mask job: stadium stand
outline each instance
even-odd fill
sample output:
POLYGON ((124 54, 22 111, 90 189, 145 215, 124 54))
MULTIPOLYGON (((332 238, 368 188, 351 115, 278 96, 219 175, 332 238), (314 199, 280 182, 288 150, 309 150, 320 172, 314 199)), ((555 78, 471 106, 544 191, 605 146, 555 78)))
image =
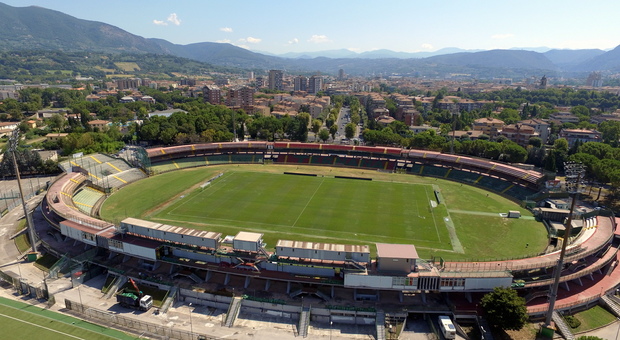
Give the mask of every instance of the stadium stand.
POLYGON ((101 198, 105 197, 105 193, 90 187, 82 187, 73 197, 73 202, 78 209, 83 212, 89 215, 92 215, 92 210, 96 205, 101 198))

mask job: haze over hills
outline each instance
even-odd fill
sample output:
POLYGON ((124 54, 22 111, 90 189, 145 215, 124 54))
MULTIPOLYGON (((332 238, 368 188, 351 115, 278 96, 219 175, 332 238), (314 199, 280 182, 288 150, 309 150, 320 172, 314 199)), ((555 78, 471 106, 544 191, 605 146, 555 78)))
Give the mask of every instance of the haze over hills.
POLYGON ((226 43, 203 42, 185 45, 175 44, 162 39, 148 39, 132 34, 117 27, 104 23, 79 19, 60 12, 39 7, 12 7, 0 2, 0 51, 21 50, 92 51, 111 53, 121 52, 167 54, 223 66, 261 70, 275 68, 302 73, 320 72, 334 74, 341 68, 353 75, 389 74, 396 73, 428 75, 439 75, 449 73, 466 73, 478 76, 506 76, 544 73, 548 75, 578 72, 601 71, 620 72, 620 47, 607 52, 598 49, 578 50, 562 50, 539 47, 535 49, 544 53, 516 48, 508 50, 494 50, 488 51, 447 48, 432 52, 409 53, 380 50, 358 53, 345 49, 318 52, 290 53, 277 56, 254 52, 226 43))

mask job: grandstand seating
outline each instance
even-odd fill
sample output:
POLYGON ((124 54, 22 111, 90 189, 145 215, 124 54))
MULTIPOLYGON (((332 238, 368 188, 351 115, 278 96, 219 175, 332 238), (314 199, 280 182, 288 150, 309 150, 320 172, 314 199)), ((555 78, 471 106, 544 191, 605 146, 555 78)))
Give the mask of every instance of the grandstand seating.
POLYGON ((513 184, 504 180, 492 177, 486 176, 482 176, 475 184, 479 185, 489 190, 491 190, 501 192, 506 189, 513 184))
POLYGON ((92 209, 101 198, 105 196, 104 192, 88 187, 84 187, 77 192, 73 197, 73 202, 78 209, 83 212, 90 215, 92 214, 92 209))
POLYGON ((512 197, 514 197, 520 200, 525 200, 528 196, 532 196, 537 192, 530 189, 517 185, 513 185, 502 191, 502 193, 512 197))
POLYGON ((458 181, 465 182, 470 184, 474 184, 481 176, 480 174, 454 169, 453 169, 447 174, 447 178, 452 179, 458 181))
POLYGON ((422 170, 422 175, 429 176, 440 177, 444 177, 447 173, 449 169, 445 168, 428 165, 425 165, 423 169, 422 170))

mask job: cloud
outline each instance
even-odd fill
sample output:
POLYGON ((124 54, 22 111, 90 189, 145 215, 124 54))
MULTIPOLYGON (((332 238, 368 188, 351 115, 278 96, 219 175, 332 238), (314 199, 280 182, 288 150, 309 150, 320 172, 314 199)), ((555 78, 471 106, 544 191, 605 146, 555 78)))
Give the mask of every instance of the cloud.
POLYGON ((256 44, 261 42, 263 40, 259 38, 250 37, 246 37, 248 38, 243 38, 239 39, 240 42, 245 43, 249 43, 256 44))
POLYGON ((308 42, 315 43, 324 43, 331 42, 331 40, 325 35, 312 35, 312 36, 308 41, 308 42))
POLYGON ((221 39, 223 40, 218 40, 215 42, 220 43, 231 43, 231 40, 227 39, 221 39))
POLYGON ((421 45, 422 48, 426 50, 430 50, 434 49, 434 46, 428 43, 425 43, 421 45))
POLYGON ((223 27, 219 29, 220 31, 228 33, 232 33, 233 31, 233 29, 229 27, 223 27))
POLYGON ((156 20, 158 19, 153 20, 153 24, 160 26, 168 26, 169 23, 178 26, 181 24, 181 20, 178 17, 176 13, 171 13, 166 20, 167 21, 160 20, 156 20))
POLYGON ((176 13, 172 13, 168 16, 167 21, 169 22, 177 26, 178 26, 181 24, 181 20, 178 17, 176 13))
POLYGON ((299 43, 299 39, 297 38, 293 38, 293 39, 288 41, 288 42, 286 43, 290 45, 299 43))
POLYGON ((495 34, 490 37, 493 39, 501 40, 510 38, 514 36, 514 34, 513 34, 507 33, 509 34, 495 34))

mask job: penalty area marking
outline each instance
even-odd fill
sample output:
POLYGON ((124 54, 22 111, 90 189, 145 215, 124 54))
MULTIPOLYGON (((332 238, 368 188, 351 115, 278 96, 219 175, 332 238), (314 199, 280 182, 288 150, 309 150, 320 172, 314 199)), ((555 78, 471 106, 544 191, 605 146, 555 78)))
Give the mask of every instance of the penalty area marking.
POLYGON ((5 314, 0 313, 0 316, 24 323, 33 326, 41 328, 50 331, 60 334, 64 336, 67 336, 75 339, 86 340, 85 338, 82 338, 66 333, 56 330, 37 324, 22 320, 5 314))

